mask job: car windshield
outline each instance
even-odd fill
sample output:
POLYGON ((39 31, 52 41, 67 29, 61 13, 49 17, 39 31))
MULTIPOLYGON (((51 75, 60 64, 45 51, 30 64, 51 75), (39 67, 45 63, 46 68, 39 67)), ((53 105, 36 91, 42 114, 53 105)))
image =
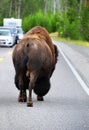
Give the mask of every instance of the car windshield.
POLYGON ((10 34, 11 33, 7 30, 0 30, 0 36, 9 36, 10 34))
POLYGON ((15 34, 16 32, 16 28, 8 28, 11 30, 12 34, 15 34))
POLYGON ((16 32, 16 28, 8 27, 0 27, 0 29, 3 29, 10 30, 12 34, 15 34, 16 32))
POLYGON ((21 28, 17 28, 17 33, 19 34, 23 34, 23 30, 21 28))

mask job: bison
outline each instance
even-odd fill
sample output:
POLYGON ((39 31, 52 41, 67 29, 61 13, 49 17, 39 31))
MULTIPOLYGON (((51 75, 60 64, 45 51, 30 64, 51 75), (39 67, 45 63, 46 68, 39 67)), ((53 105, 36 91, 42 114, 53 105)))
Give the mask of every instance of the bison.
POLYGON ((15 82, 16 86, 20 91, 20 93, 18 99, 19 102, 25 102, 27 101, 27 106, 33 106, 32 97, 32 89, 37 95, 37 100, 38 100, 42 101, 44 96, 47 94, 50 88, 50 78, 55 68, 56 62, 57 62, 58 52, 57 48, 52 42, 47 30, 40 26, 36 26, 38 27, 35 27, 25 34, 25 35, 21 41, 14 48, 12 57, 15 70, 16 74, 15 75, 15 82), (28 89, 29 91, 29 95, 27 100, 27 98, 26 90, 28 89))

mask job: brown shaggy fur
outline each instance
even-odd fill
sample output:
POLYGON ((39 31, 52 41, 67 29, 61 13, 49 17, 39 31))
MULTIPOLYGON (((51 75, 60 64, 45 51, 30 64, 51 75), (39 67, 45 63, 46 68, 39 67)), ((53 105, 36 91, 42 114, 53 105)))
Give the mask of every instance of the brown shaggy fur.
POLYGON ((27 36, 28 34, 28 36, 37 38, 44 39, 50 48, 53 56, 53 64, 55 64, 55 49, 51 39, 47 30, 44 28, 40 26, 37 26, 33 28, 24 35, 27 36))
POLYGON ((33 105, 32 100, 32 90, 33 88, 35 92, 38 96, 37 99, 39 100, 43 100, 43 96, 47 93, 50 87, 50 78, 55 68, 55 65, 57 61, 58 53, 56 46, 54 46, 48 33, 45 29, 39 26, 38 26, 36 27, 35 27, 25 34, 24 38, 20 41, 20 43, 16 45, 14 49, 12 59, 13 57, 13 62, 16 74, 15 77, 15 83, 17 87, 20 91, 19 98, 18 97, 19 102, 24 102, 27 100, 27 106, 31 106, 33 105), (29 89, 29 94, 28 101, 27 98, 26 93, 26 89, 29 89), (42 87, 43 86, 44 86, 43 90, 42 87), (43 85, 45 84, 46 86, 43 85), (41 84, 42 86, 40 86, 41 84))

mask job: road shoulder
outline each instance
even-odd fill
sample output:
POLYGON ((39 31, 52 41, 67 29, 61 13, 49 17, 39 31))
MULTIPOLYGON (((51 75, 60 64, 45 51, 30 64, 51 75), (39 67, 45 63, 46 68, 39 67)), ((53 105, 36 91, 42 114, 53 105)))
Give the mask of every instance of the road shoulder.
POLYGON ((69 60, 74 67, 78 72, 89 88, 89 61, 88 57, 87 57, 84 55, 80 53, 75 49, 74 49, 67 44, 63 43, 64 42, 53 41, 57 43, 55 44, 58 44, 62 50, 63 52, 69 60))

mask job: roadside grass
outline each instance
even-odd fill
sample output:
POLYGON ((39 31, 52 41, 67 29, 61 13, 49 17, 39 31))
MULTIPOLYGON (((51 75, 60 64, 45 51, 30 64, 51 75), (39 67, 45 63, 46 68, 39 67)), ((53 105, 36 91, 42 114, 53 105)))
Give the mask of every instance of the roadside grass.
POLYGON ((53 33, 50 34, 50 35, 52 39, 63 42, 74 44, 84 46, 89 47, 89 42, 87 41, 76 40, 72 40, 69 38, 63 38, 59 37, 57 32, 53 33))

